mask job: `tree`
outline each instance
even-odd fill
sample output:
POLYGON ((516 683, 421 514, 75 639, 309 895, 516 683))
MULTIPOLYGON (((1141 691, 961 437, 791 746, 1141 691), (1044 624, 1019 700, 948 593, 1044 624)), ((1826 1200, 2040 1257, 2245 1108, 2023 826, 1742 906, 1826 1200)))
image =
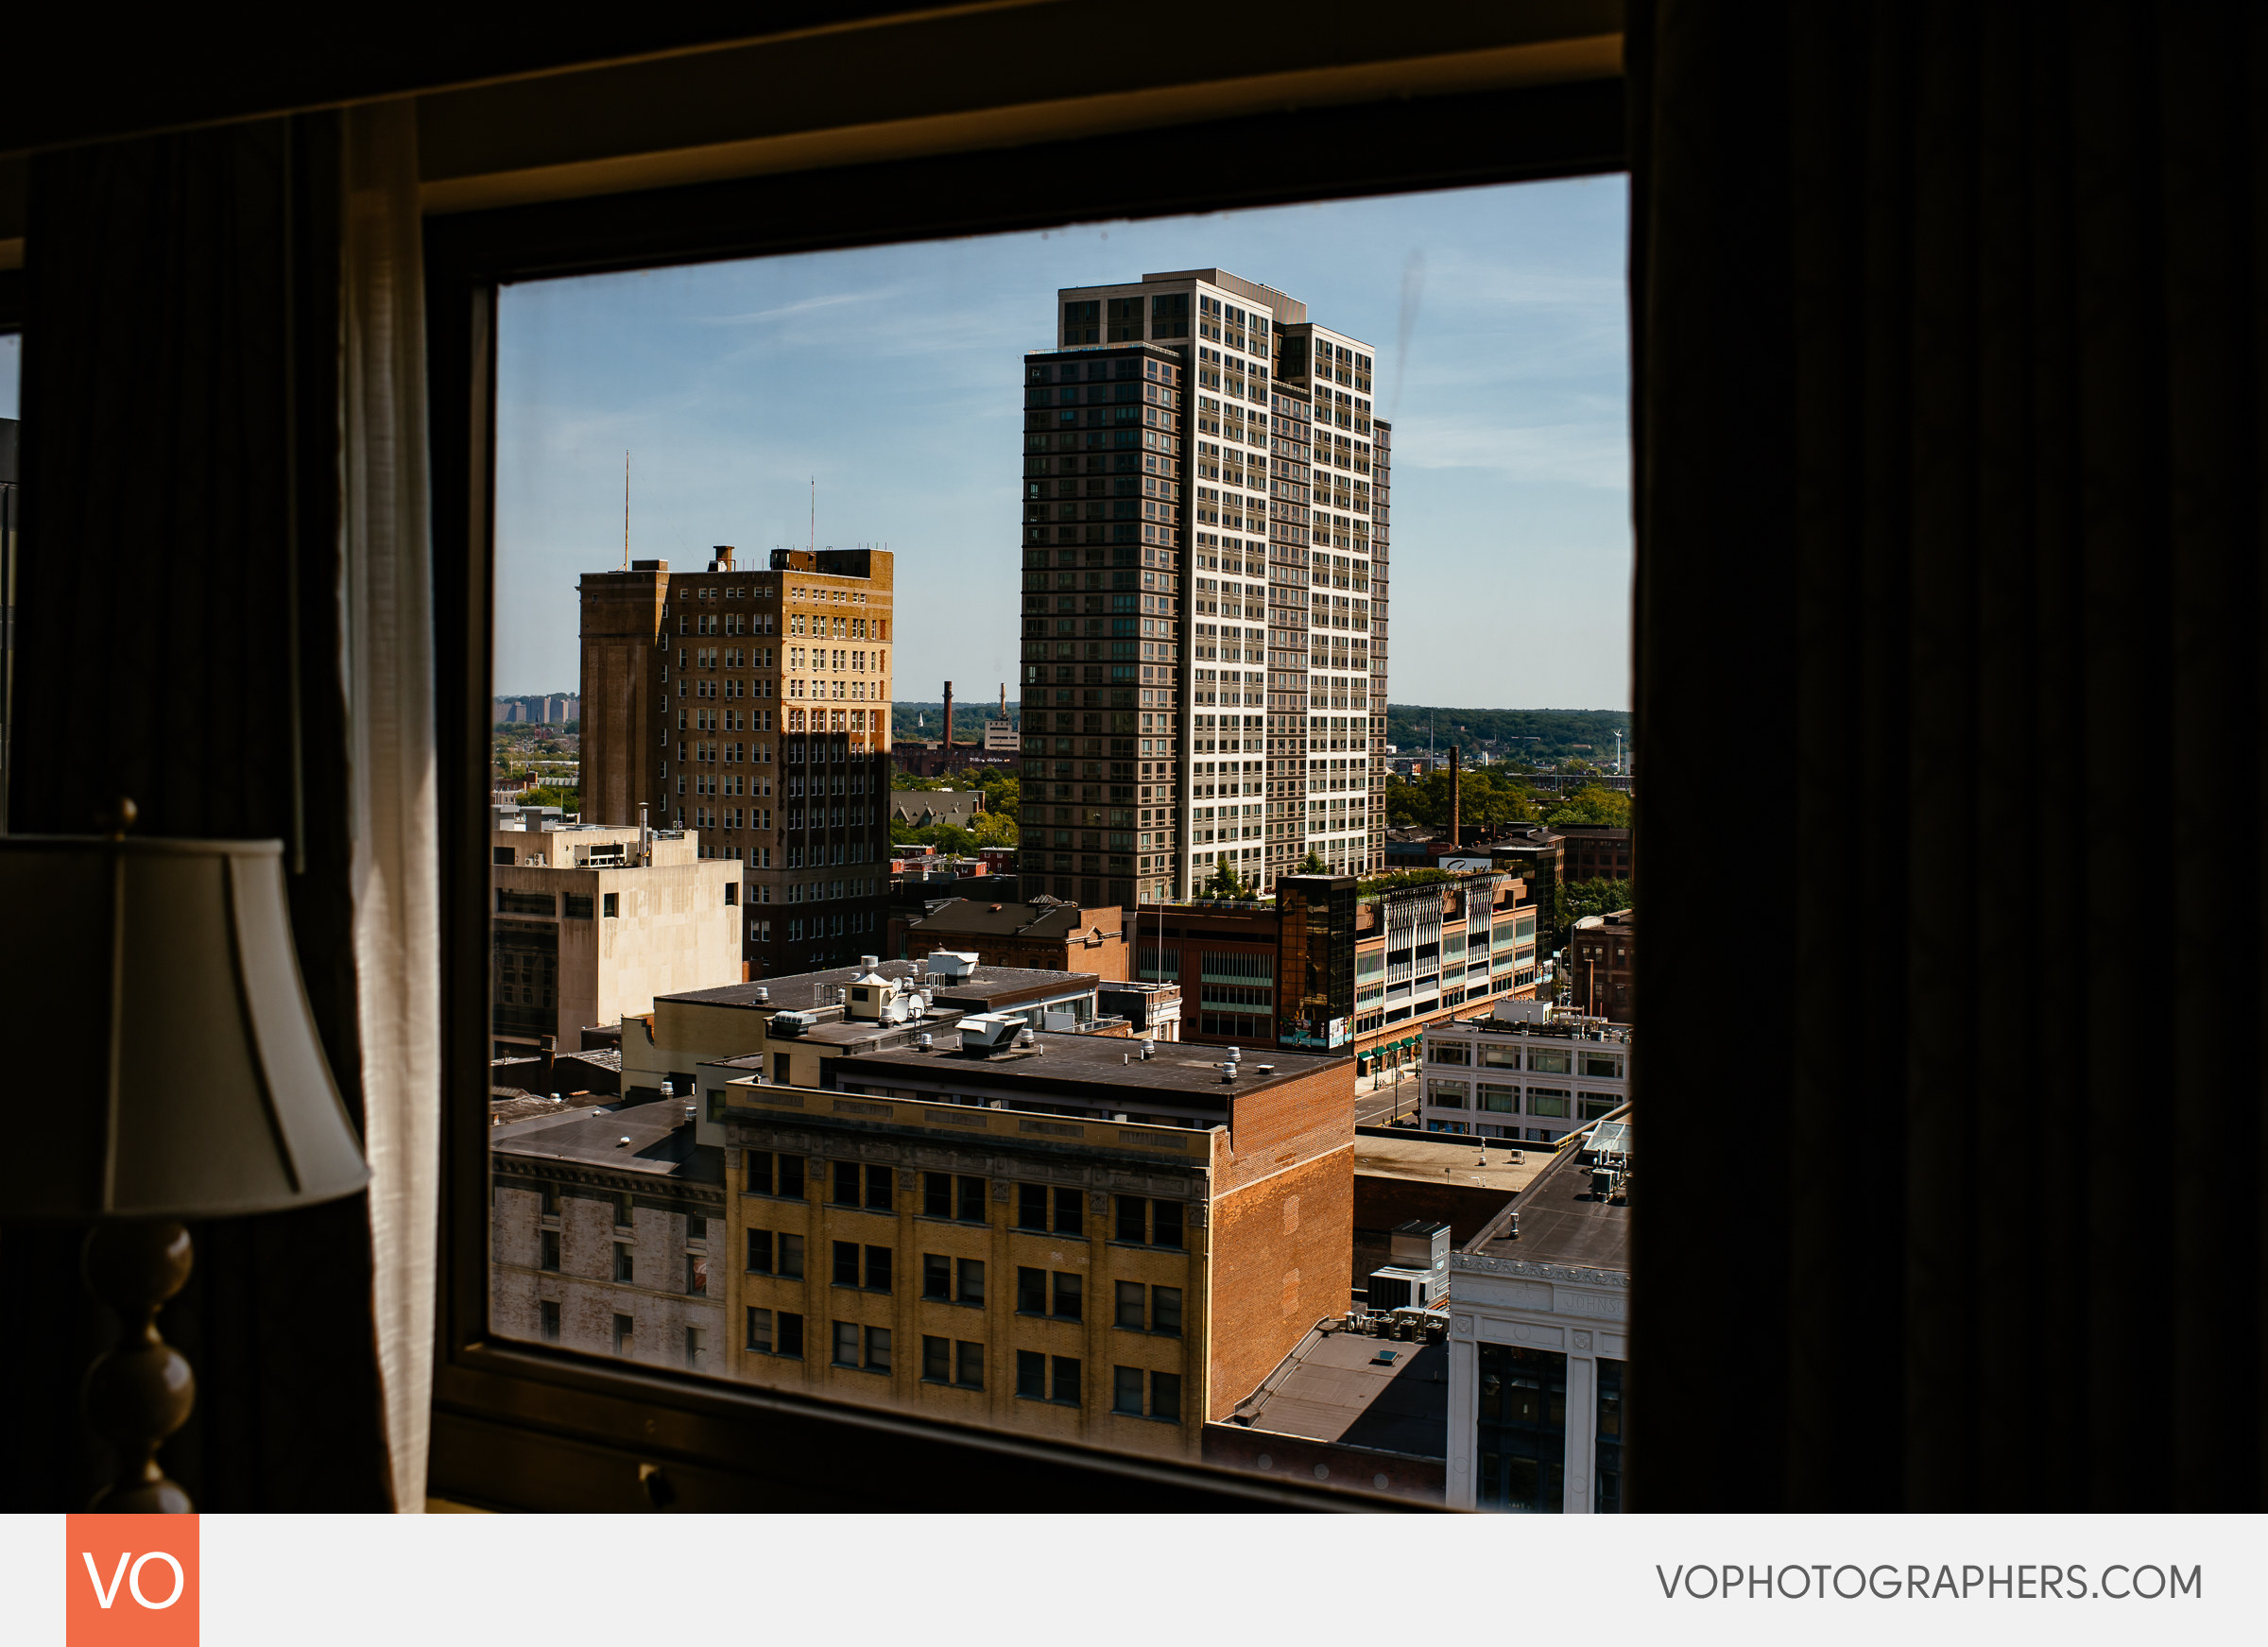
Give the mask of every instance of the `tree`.
POLYGON ((1588 882, 1563 883, 1556 887, 1550 922, 1552 937, 1550 947, 1565 951, 1571 939, 1573 924, 1579 919, 1634 908, 1634 884, 1626 880, 1596 880, 1588 882))
POLYGON ((1250 889, 1239 876, 1233 865, 1226 861, 1217 864, 1213 872, 1201 888, 1200 896, 1234 900, 1243 900, 1250 897, 1250 889))
MULTIPOLYGON (((1475 767, 1460 772, 1457 812, 1461 828, 1485 832, 1492 831, 1518 820, 1534 820, 1540 815, 1530 791, 1505 772, 1475 767)), ((1388 826, 1447 829, 1451 815, 1449 773, 1438 769, 1417 780, 1390 782, 1384 793, 1388 826)))
POLYGON ((973 821, 973 836, 979 847, 1015 847, 1019 840, 1019 828, 1012 814, 988 810, 976 815, 973 821))
POLYGON ((1544 820, 1548 825, 1575 824, 1624 828, 1631 826, 1631 804, 1629 795, 1596 785, 1587 785, 1565 798, 1549 812, 1544 820))
POLYGON ((1329 865, 1316 850, 1311 847, 1295 872, 1301 875, 1327 875, 1332 872, 1329 865))

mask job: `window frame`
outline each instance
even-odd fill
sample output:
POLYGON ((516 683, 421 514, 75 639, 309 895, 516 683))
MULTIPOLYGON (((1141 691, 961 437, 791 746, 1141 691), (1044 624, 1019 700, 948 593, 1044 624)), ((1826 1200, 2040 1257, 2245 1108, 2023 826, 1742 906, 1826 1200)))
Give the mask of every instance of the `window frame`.
POLYGON ((1062 225, 1624 172, 1624 83, 1619 77, 1410 95, 1396 77, 1397 42, 1382 38, 1366 90, 1296 114, 1187 115, 1139 133, 1140 165, 1127 165, 1128 137, 1114 132, 978 148, 940 122, 932 151, 897 159, 456 213, 426 219, 427 412, 432 472, 445 1083, 431 1491, 493 1508, 606 1510, 650 1508, 649 1465, 664 1470, 677 1505, 689 1509, 1006 1510, 1044 1500, 1160 1510, 1415 1508, 1408 1503, 975 1429, 493 1336, 488 1327, 490 942, 489 724, 492 664, 496 299, 517 281, 1055 228, 1062 225), (1217 154, 1262 148, 1278 162, 1265 177, 1217 167, 1217 154))

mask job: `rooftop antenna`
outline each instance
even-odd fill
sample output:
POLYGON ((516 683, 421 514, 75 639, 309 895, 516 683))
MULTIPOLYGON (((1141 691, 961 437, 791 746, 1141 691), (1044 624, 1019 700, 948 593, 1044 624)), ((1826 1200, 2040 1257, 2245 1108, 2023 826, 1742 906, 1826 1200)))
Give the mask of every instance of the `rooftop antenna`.
POLYGON ((628 571, 630 564, 630 452, 626 448, 625 462, 625 554, 624 570, 628 571))
POLYGON ((816 552, 816 472, 811 479, 811 513, 810 537, 807 546, 808 550, 816 552))

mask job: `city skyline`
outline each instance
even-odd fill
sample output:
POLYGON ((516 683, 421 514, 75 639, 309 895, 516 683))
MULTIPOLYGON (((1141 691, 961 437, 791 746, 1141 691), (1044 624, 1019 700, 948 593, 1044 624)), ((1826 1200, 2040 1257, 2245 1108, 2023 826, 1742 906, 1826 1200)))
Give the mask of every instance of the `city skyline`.
POLYGON ((512 286, 506 294, 500 334, 497 694, 547 691, 575 677, 575 578, 623 561, 623 451, 632 452, 630 555, 684 564, 729 541, 747 558, 808 540, 815 474, 819 547, 887 542, 923 598, 924 622, 908 627, 895 665, 908 698, 933 697, 941 679, 1015 680, 1019 648, 1015 360, 1044 346, 1046 294, 1148 268, 1218 266, 1302 294, 1378 349, 1377 404, 1396 420, 1400 533, 1414 554, 1400 594, 1428 610, 1428 646, 1406 655, 1394 687, 1414 701, 1627 703, 1629 550, 1623 185, 1613 178, 1162 220, 512 286), (1471 599, 1474 588, 1503 589, 1503 602, 1471 599), (1518 617, 1521 643, 1505 645, 1505 618, 1518 617))

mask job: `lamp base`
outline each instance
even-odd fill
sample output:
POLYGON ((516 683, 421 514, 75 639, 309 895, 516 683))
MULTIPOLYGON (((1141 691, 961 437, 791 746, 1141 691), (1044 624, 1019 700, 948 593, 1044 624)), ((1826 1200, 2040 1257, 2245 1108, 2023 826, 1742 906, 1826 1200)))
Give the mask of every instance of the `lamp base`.
POLYGON ((186 1419, 194 1405, 194 1379, 187 1360, 161 1338, 155 1313, 184 1286, 192 1267, 192 1242, 183 1225, 172 1220, 122 1220, 98 1223, 90 1230, 82 1254, 82 1272, 89 1293, 116 1313, 121 1330, 116 1345, 89 1367, 81 1393, 89 1424, 117 1450, 117 1473, 89 1506, 105 1513, 188 1513, 195 1507, 184 1489, 165 1476, 154 1458, 158 1449, 186 1419))

